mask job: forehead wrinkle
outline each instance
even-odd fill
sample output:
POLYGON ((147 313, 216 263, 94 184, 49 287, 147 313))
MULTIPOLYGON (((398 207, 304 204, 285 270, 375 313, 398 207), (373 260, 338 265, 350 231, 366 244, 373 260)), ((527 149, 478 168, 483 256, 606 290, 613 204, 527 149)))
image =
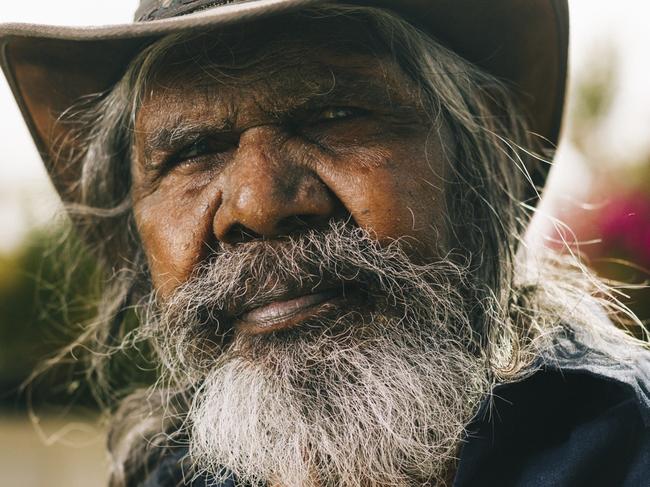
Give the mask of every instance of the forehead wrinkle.
POLYGON ((136 115, 136 145, 140 139, 144 142, 145 151, 166 147, 189 132, 196 132, 203 129, 208 123, 214 130, 227 129, 230 123, 226 114, 231 112, 225 99, 215 98, 215 92, 195 86, 190 89, 178 79, 176 86, 166 86, 161 89, 150 91, 140 107, 136 115), (178 88, 179 84, 185 88, 178 88))
POLYGON ((408 84, 404 78, 397 79, 384 68, 377 68, 367 63, 356 63, 344 65, 335 65, 323 62, 314 62, 290 69, 277 69, 260 73, 245 74, 225 85, 216 85, 206 81, 197 85, 205 90, 207 104, 213 104, 212 96, 229 102, 233 111, 242 105, 238 101, 245 97, 243 105, 247 102, 270 115, 286 113, 302 107, 329 100, 347 102, 358 101, 385 105, 392 100, 403 102, 407 99, 412 99, 408 84))
POLYGON ((278 51, 277 46, 270 46, 253 56, 239 56, 229 50, 231 59, 227 62, 219 62, 220 54, 212 55, 212 51, 199 57, 193 56, 184 62, 178 61, 174 63, 161 65, 162 70, 152 73, 156 79, 165 80, 160 85, 186 86, 188 79, 193 86, 209 90, 222 87, 239 89, 250 87, 258 83, 266 83, 270 86, 275 85, 282 89, 286 89, 287 85, 295 85, 296 80, 309 81, 309 78, 332 81, 333 77, 347 72, 362 77, 390 77, 385 67, 386 61, 392 65, 390 56, 373 53, 356 53, 350 49, 336 50, 330 47, 307 45, 302 44, 278 51))

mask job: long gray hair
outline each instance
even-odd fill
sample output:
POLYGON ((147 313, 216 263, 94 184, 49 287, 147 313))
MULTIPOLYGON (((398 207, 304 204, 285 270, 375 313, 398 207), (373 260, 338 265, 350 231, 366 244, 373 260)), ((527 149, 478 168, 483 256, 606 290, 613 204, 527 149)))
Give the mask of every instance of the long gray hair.
MULTIPOLYGON (((566 323, 591 328, 607 340, 632 340, 614 328, 594 327, 601 320, 592 303, 597 299, 614 315, 636 321, 606 285, 588 273, 577 261, 552 255, 538 248, 528 248, 522 238, 534 210, 523 202, 530 183, 530 171, 545 161, 533 153, 540 147, 531 135, 511 89, 467 62, 401 18, 378 8, 338 6, 319 6, 299 15, 320 21, 342 16, 368 30, 417 85, 422 104, 430 116, 433 137, 441 123, 449 126, 455 143, 450 171, 446 178, 446 223, 451 236, 450 255, 474 280, 472 301, 477 303, 473 324, 477 343, 486 347, 492 377, 501 382, 517 380, 529 372, 543 342, 566 323)), ((105 285, 95 319, 87 325, 84 334, 63 353, 83 348, 91 349, 89 375, 98 395, 109 409, 122 402, 110 439, 113 458, 113 484, 122 486, 146 466, 156 446, 165 445, 169 437, 161 434, 161 420, 175 416, 170 412, 169 391, 145 388, 117 396, 110 388, 106 365, 115 352, 138 344, 128 326, 125 310, 135 307, 152 291, 145 257, 136 231, 130 196, 131 182, 130 169, 135 117, 148 84, 172 49, 201 37, 212 43, 220 42, 219 35, 208 33, 171 35, 145 48, 131 64, 124 76, 110 92, 73 107, 63 119, 79 125, 78 136, 83 149, 78 152, 82 171, 77 190, 78 200, 67 208, 76 230, 106 271, 105 285)), ((193 58, 194 64, 207 61, 193 58)), ((178 425, 166 425, 171 430, 178 425)))

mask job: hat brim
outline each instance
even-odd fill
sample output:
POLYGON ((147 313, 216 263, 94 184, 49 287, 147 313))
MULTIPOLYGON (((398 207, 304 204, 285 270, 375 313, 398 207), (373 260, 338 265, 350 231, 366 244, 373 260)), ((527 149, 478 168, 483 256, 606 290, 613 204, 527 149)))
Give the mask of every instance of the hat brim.
MULTIPOLYGON (((84 96, 105 91, 118 81, 132 58, 145 46, 168 34, 195 29, 212 29, 290 12, 323 3, 317 0, 250 0, 210 8, 191 14, 162 20, 98 27, 78 28, 21 24, 0 24, 0 63, 54 184, 64 199, 75 199, 68 191, 78 176, 78 168, 57 158, 54 141, 64 138, 66 127, 56 123, 63 112, 84 96)), ((343 3, 387 8, 405 17, 462 56, 507 83, 516 93, 534 132, 541 138, 544 147, 553 149, 558 140, 563 110, 566 78, 568 41, 568 0, 398 0, 347 0, 343 3)), ((542 188, 548 169, 547 165, 541 165, 532 175, 535 184, 542 188)))

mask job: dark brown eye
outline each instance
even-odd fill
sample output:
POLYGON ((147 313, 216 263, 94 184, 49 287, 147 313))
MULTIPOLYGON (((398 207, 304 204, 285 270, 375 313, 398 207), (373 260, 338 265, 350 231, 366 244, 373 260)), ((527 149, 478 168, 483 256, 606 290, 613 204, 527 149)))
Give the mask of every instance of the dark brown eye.
POLYGON ((198 140, 189 146, 182 150, 177 154, 176 159, 181 162, 193 159, 210 153, 211 149, 211 145, 207 139, 203 138, 198 140))
POLYGON ((351 107, 327 107, 318 113, 316 117, 317 122, 323 121, 328 122, 326 121, 342 120, 349 119, 365 114, 365 111, 357 108, 351 107))
POLYGON ((213 137, 201 137, 194 142, 182 149, 175 155, 174 159, 176 163, 187 163, 205 156, 224 153, 236 147, 238 142, 235 137, 226 137, 221 138, 213 137))
POLYGON ((323 120, 331 120, 351 117, 354 115, 354 111, 352 109, 343 107, 331 107, 322 111, 319 118, 323 120))

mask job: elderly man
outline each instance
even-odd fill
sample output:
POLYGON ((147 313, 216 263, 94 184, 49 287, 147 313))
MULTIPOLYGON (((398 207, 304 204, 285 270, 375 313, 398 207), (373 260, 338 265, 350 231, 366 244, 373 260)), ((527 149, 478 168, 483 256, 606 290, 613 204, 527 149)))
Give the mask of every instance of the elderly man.
POLYGON ((113 485, 404 486, 408 485, 511 486, 647 485, 650 472, 650 359, 644 345, 616 328, 607 318, 634 320, 594 276, 522 239, 547 171, 544 156, 557 140, 565 80, 568 13, 562 0, 455 0, 332 2, 284 0, 142 0, 135 24, 95 29, 73 29, 8 25, 2 29, 3 66, 76 229, 106 270, 105 292, 96 319, 72 349, 89 348, 97 387, 102 389, 104 362, 117 351, 147 343, 159 375, 154 384, 121 395, 109 438, 113 485), (124 317, 135 308, 141 323, 130 330, 124 317))

